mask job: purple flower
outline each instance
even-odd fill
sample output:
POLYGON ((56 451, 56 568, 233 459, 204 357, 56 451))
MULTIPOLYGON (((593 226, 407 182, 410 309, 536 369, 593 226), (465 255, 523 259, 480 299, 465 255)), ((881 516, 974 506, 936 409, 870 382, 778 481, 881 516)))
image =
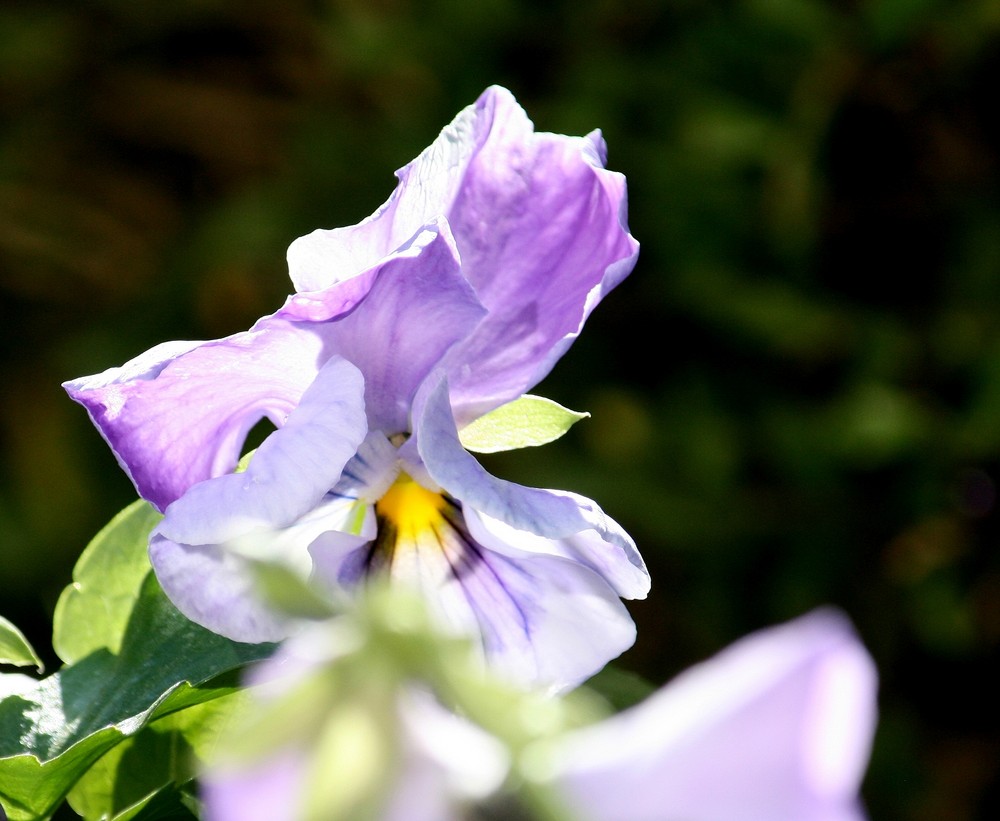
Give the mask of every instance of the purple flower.
POLYGON ((259 598, 246 559, 281 561, 331 587, 350 587, 377 570, 424 590, 444 624, 480 635, 484 656, 519 679, 567 687, 585 678, 634 642, 634 626, 620 599, 646 596, 649 576, 631 538, 592 501, 564 491, 531 489, 494 478, 462 447, 457 431, 487 412, 519 397, 543 378, 572 343, 593 308, 633 268, 639 247, 627 230, 625 178, 604 168, 605 145, 598 131, 581 138, 536 132, 508 91, 494 86, 460 114, 421 155, 398 172, 397 190, 375 214, 353 227, 317 231, 292 243, 287 258, 296 291, 275 314, 262 318, 248 331, 216 341, 165 343, 119 368, 65 384, 70 396, 84 406, 141 494, 166 514, 150 541, 150 557, 165 592, 188 617, 241 642, 279 639, 289 625, 259 598), (242 473, 233 473, 249 430, 264 416, 277 426, 242 473))
MULTIPOLYGON (((858 797, 875 729, 877 679, 873 662, 846 619, 836 611, 822 610, 746 637, 709 660, 687 670, 639 705, 588 727, 544 737, 524 748, 518 761, 497 739, 427 699, 402 698, 396 719, 398 746, 391 783, 380 787, 383 804, 373 817, 459 821, 468 805, 496 800, 507 770, 551 792, 568 810, 566 816, 587 821, 732 821, 861 821, 865 816, 858 797)), ((306 744, 285 743, 257 760, 210 770, 202 781, 208 821, 299 821, 303 798, 316 783, 328 783, 332 792, 341 773, 322 770, 322 756, 306 744)), ((287 694, 319 667, 302 635, 256 671, 256 680, 285 675, 280 693, 287 694)))

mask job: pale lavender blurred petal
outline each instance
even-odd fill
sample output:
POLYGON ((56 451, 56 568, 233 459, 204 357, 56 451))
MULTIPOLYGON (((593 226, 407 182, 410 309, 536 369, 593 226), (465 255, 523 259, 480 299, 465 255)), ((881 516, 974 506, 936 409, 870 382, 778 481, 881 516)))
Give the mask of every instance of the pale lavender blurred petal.
POLYGON ((509 755, 501 743, 478 727, 442 707, 430 694, 416 688, 400 693, 399 715, 400 733, 400 761, 395 779, 379 821, 461 821, 469 816, 462 810, 465 805, 486 798, 502 785, 510 765, 509 755))
POLYGON ((211 778, 203 780, 201 792, 206 821, 303 821, 302 805, 309 755, 303 748, 279 748, 268 758, 240 768, 232 766, 214 771, 211 778))
POLYGON ((865 817, 857 796, 870 751, 876 718, 876 673, 872 661, 843 615, 824 610, 745 638, 708 661, 686 671, 641 704, 602 723, 563 737, 549 753, 550 781, 561 789, 582 818, 591 821, 659 821, 676 818, 688 821, 790 821, 858 821, 865 817))

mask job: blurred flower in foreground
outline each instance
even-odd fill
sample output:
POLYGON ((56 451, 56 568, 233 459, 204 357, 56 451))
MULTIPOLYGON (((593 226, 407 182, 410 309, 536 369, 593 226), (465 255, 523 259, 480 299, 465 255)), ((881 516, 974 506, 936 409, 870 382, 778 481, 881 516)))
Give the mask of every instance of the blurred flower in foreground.
POLYGON ((476 818, 572 819, 586 821, 859 821, 865 817, 858 797, 876 722, 876 675, 872 661, 846 619, 837 611, 819 610, 779 627, 760 631, 685 672, 643 702, 615 716, 579 728, 579 690, 562 699, 537 700, 537 694, 508 692, 486 679, 461 678, 463 666, 453 646, 435 666, 432 639, 408 628, 376 632, 353 643, 353 654, 329 655, 330 641, 320 630, 299 635, 254 673, 256 701, 240 734, 230 740, 228 752, 202 779, 207 821, 301 821, 367 818, 441 821, 476 818), (375 682, 367 674, 385 661, 377 646, 410 643, 411 655, 397 654, 375 682), (412 683, 419 678, 441 701, 412 683))
MULTIPOLYGON (((353 227, 317 231, 292 243, 287 257, 295 292, 277 313, 259 320, 250 331, 216 341, 164 343, 119 368, 65 383, 71 397, 83 404, 142 495, 166 514, 150 541, 150 557, 165 592, 190 619, 235 640, 255 642, 283 638, 289 626, 258 596, 249 564, 279 559, 331 587, 351 587, 378 571, 422 589, 444 625, 480 636, 484 657, 518 680, 567 687, 584 679, 632 644, 636 630, 620 598, 644 598, 650 581, 632 539, 588 499, 566 492, 522 487, 490 476, 463 445, 469 426, 506 407, 537 409, 538 401, 523 396, 567 350, 595 306, 634 266, 639 246, 627 230, 625 178, 604 168, 606 148, 599 131, 580 138, 537 132, 508 91, 494 86, 460 114, 418 158, 397 173, 401 183, 374 215, 353 227), (250 428, 266 415, 278 428, 256 452, 244 473, 233 473, 250 428)), ((540 443, 555 436, 515 430, 495 447, 540 443)))

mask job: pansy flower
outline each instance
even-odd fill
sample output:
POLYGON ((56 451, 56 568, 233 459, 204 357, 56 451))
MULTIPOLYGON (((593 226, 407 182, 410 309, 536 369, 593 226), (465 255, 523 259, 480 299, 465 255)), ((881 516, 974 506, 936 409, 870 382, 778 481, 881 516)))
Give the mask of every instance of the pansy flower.
POLYGON ((580 331, 591 311, 633 268, 639 247, 627 229, 625 178, 605 168, 606 145, 598 131, 581 138, 538 132, 508 91, 492 86, 397 176, 400 182, 384 206, 356 226, 314 232, 293 242, 287 256, 295 292, 277 312, 259 320, 250 330, 217 341, 164 343, 121 367, 66 383, 70 397, 83 404, 142 496, 166 514, 150 539, 150 559, 165 592, 185 615, 220 634, 250 642, 281 639, 290 627, 259 595, 250 569, 253 559, 279 561, 329 587, 349 589, 378 572, 423 590, 444 625, 479 636, 484 657, 517 679, 565 688, 584 679, 632 644, 635 628, 621 599, 646 596, 649 576, 631 538, 593 502, 570 492, 523 487, 494 477, 462 446, 460 431, 486 414, 517 399, 546 376, 580 331), (234 472, 249 431, 265 416, 276 426, 242 472, 234 472))

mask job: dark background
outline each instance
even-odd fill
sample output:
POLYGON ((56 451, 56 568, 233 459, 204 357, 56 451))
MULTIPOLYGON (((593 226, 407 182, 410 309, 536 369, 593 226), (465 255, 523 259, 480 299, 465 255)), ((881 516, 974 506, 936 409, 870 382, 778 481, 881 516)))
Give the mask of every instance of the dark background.
POLYGON ((618 664, 658 683, 749 631, 830 603, 847 611, 879 664, 881 719, 864 793, 874 821, 1000 818, 997 645, 1000 640, 1000 565, 995 498, 1000 459, 1000 117, 1000 8, 993 2, 762 0, 739 2, 568 0, 340 0, 325 2, 79 0, 73 3, 21 2, 0 7, 0 608, 50 660, 51 609, 85 543, 135 492, 83 412, 62 393, 59 382, 117 365, 162 340, 227 336, 276 308, 289 290, 283 252, 292 239, 313 229, 358 222, 389 196, 395 170, 413 157, 491 82, 510 87, 540 129, 578 135, 600 126, 610 146, 609 164, 630 180, 630 226, 643 247, 634 275, 598 308, 578 344, 536 391, 594 415, 553 446, 490 459, 491 470, 522 482, 572 489, 595 498, 637 538, 654 578, 652 597, 630 607, 639 626, 639 642, 618 664))

